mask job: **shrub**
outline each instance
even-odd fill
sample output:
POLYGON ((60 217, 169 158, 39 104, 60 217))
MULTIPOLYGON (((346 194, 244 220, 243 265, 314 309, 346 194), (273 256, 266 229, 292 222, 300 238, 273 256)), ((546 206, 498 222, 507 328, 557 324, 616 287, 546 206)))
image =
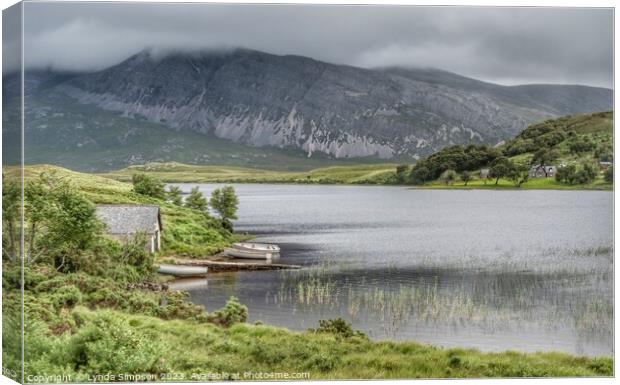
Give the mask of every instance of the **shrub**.
POLYGON ((316 329, 309 329, 310 332, 319 333, 327 333, 335 335, 340 337, 347 338, 355 336, 366 337, 364 333, 360 331, 354 331, 351 324, 345 320, 339 317, 335 319, 319 320, 319 327, 316 329))
POLYGON ((207 321, 214 324, 226 327, 229 327, 234 324, 246 322, 248 317, 248 308, 244 305, 240 303, 236 297, 231 297, 227 302, 223 308, 208 315, 207 317, 207 321))
POLYGON ((116 373, 139 374, 149 373, 156 374, 166 372, 168 368, 165 360, 167 348, 156 333, 150 333, 131 326, 127 320, 112 313, 98 313, 94 318, 91 314, 83 315, 79 311, 74 313, 74 317, 85 324, 69 339, 65 359, 77 369, 81 369, 88 373, 116 373))
POLYGON ((166 198, 166 194, 164 184, 160 181, 150 176, 140 173, 132 174, 133 191, 139 194, 163 200, 167 199, 166 198))
POLYGON ((190 193, 185 200, 185 207, 187 207, 202 212, 206 212, 208 206, 208 202, 207 200, 200 191, 198 186, 191 189, 190 193))

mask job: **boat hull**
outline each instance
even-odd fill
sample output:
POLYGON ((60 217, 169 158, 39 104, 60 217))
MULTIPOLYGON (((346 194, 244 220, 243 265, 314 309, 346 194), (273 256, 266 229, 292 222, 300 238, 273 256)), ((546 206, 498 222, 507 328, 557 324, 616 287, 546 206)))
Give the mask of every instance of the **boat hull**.
POLYGON ((275 252, 265 251, 258 251, 242 250, 234 248, 226 248, 224 251, 226 255, 234 258, 249 259, 270 259, 279 256, 279 253, 275 252))
POLYGON ((243 242, 233 243, 233 248, 239 250, 245 251, 260 252, 266 252, 279 253, 280 249, 277 245, 262 243, 243 242))
POLYGON ((201 277, 206 275, 208 271, 208 267, 192 266, 170 265, 160 265, 158 268, 158 273, 167 275, 171 275, 177 277, 201 277))

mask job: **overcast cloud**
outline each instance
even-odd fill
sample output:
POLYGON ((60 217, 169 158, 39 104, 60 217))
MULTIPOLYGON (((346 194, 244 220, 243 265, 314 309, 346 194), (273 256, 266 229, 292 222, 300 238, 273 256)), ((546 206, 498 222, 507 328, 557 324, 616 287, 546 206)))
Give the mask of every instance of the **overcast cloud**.
POLYGON ((27 66, 75 70, 98 70, 117 63, 146 47, 162 50, 175 49, 191 50, 229 47, 244 47, 279 54, 298 54, 329 62, 366 67, 393 66, 434 67, 485 80, 506 84, 541 83, 568 83, 612 87, 613 59, 613 14, 611 9, 521 8, 488 8, 273 5, 163 4, 132 4, 112 3, 90 4, 68 3, 25 3, 25 61, 27 66))

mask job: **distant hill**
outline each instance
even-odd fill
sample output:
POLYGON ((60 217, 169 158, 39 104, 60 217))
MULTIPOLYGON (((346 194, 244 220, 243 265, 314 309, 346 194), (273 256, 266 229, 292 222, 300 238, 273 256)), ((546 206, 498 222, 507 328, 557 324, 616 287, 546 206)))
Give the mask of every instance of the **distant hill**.
MULTIPOLYGON (((251 50, 238 49, 224 52, 172 53, 159 58, 145 50, 108 69, 86 74, 29 71, 26 75, 26 93, 27 163, 51 163, 82 170, 108 170, 134 164, 175 161, 197 164, 218 164, 270 168, 283 167, 304 169, 330 164, 387 161, 412 161, 450 145, 474 143, 494 144, 512 137, 530 124, 563 115, 612 109, 612 91, 608 89, 567 85, 529 85, 509 87, 489 83, 434 69, 387 68, 373 70, 331 64, 300 56, 279 56, 251 50)), ((3 91, 8 106, 13 95, 10 90, 3 91)), ((11 116, 9 111, 3 118, 5 122, 11 116)), ((9 76, 4 84, 12 84, 9 76)))

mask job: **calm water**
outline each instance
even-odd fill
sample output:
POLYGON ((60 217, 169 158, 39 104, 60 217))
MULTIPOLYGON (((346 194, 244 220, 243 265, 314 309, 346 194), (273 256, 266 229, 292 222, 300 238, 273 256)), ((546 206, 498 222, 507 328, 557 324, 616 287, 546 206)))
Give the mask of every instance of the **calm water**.
MULTIPOLYGON (((510 349, 527 351, 556 350, 588 355, 610 355, 613 348, 613 194, 609 192, 545 191, 423 191, 396 187, 271 185, 235 185, 241 203, 236 229, 259 235, 257 240, 281 244, 283 251, 279 262, 305 265, 305 269, 293 271, 248 272, 210 275, 207 285, 188 286, 192 300, 211 310, 221 307, 230 296, 236 296, 249 307, 251 319, 298 330, 316 327, 320 319, 343 317, 375 339, 415 340, 439 346, 473 347, 490 351, 510 349)), ((216 186, 205 185, 200 187, 206 195, 216 186)), ((194 185, 180 185, 185 192, 194 185)))

